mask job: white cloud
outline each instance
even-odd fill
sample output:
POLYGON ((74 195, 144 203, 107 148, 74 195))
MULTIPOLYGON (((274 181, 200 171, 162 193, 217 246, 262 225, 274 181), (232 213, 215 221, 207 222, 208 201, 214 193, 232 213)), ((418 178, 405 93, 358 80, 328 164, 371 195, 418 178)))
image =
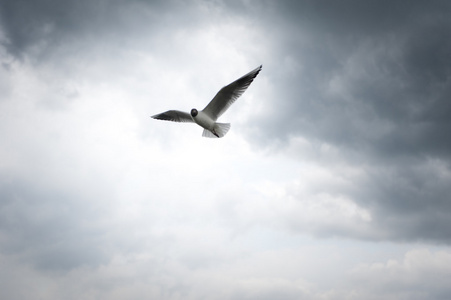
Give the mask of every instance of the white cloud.
POLYGON ((451 278, 451 253, 446 250, 439 250, 433 251, 426 249, 415 249, 406 253, 402 259, 391 259, 383 263, 362 264, 353 270, 352 274, 360 284, 360 288, 356 287, 360 297, 371 299, 423 299, 427 298, 432 299, 443 299, 449 292, 449 281, 451 278))

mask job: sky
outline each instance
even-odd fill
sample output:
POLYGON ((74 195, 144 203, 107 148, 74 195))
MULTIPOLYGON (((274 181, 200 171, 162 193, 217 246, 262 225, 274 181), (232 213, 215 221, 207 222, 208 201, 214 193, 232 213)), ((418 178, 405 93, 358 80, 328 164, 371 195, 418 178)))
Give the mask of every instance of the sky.
POLYGON ((213 0, 209 1, 83 0, 0 0, 0 299, 32 299, 250 299, 448 299, 451 292, 451 58, 451 3, 447 1, 327 1, 213 0), (233 124, 224 139, 203 139, 200 126, 153 120, 150 116, 172 109, 188 111, 205 107, 219 89, 262 64, 263 69, 247 90, 218 121, 233 124))

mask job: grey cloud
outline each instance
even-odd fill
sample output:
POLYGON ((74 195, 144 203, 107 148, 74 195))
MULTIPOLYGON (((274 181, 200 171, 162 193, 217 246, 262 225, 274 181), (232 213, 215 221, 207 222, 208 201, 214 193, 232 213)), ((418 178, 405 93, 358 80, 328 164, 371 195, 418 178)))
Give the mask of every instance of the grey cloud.
POLYGON ((449 170, 449 166, 444 166, 440 161, 434 162, 422 163, 399 167, 385 168, 381 171, 371 172, 367 182, 362 185, 368 192, 367 204, 377 217, 375 222, 384 237, 400 240, 413 240, 434 241, 447 244, 451 243, 450 219, 451 215, 451 204, 449 200, 450 189, 448 184, 451 177, 447 171, 443 174, 443 170, 449 170))
MULTIPOLYGON (((285 152, 294 137, 302 137, 314 145, 332 145, 339 153, 337 162, 361 169, 367 176, 365 180, 347 178, 354 181, 356 191, 341 191, 362 207, 370 209, 374 217, 374 236, 390 239, 431 240, 449 243, 448 221, 451 209, 448 203, 451 190, 447 183, 450 177, 433 174, 441 168, 446 175, 450 172, 451 141, 448 137, 451 127, 451 80, 451 43, 447 37, 451 24, 448 17, 451 7, 446 1, 421 2, 385 1, 371 3, 354 1, 336 2, 286 2, 274 8, 285 14, 272 14, 282 25, 272 28, 268 23, 262 23, 272 35, 271 56, 281 58, 265 65, 270 84, 270 92, 260 96, 270 109, 255 117, 248 129, 247 137, 256 144, 256 148, 266 147, 285 152), (431 161, 436 161, 437 169, 430 170, 431 161)), ((323 229, 333 234, 334 229, 323 229)), ((297 159, 305 160, 301 153, 297 159)))
MULTIPOLYGON (((93 22, 99 20, 99 15, 93 18, 99 11, 101 7, 96 5, 87 6, 87 1, 65 1, 57 2, 56 1, 42 1, 3 1, 1 8, 2 22, 2 26, 6 34, 7 40, 4 44, 6 45, 9 52, 20 58, 24 52, 37 45, 41 45, 49 49, 64 36, 68 38, 81 28, 86 25, 86 20, 93 22)), ((94 26, 91 30, 96 29, 94 26)), ((107 9, 106 5, 103 6, 107 9)))
POLYGON ((83 207, 83 202, 77 196, 57 189, 45 190, 24 182, 18 183, 13 180, 5 180, 0 189, 0 230, 2 237, 0 248, 1 252, 16 255, 27 261, 33 262, 38 268, 56 270, 61 269, 66 270, 85 265, 98 265, 105 262, 106 254, 98 245, 104 238, 102 232, 96 230, 94 222, 99 216, 92 212, 90 207, 83 207))
MULTIPOLYGON (((147 226, 144 231, 137 225, 140 221, 138 217, 133 222, 125 223, 117 220, 109 209, 116 199, 110 196, 105 186, 85 185, 79 185, 80 192, 71 192, 57 187, 45 188, 32 183, 15 179, 5 179, 0 187, 0 254, 13 256, 19 261, 28 263, 38 270, 54 272, 68 272, 75 269, 86 268, 94 269, 109 263, 118 253, 122 255, 134 254, 138 249, 162 255, 174 246, 175 241, 170 234, 153 235, 152 222, 146 221, 147 226), (94 190, 90 192, 82 192, 86 190, 94 190)), ((146 217, 150 216, 149 212, 146 217)))
POLYGON ((446 299, 447 289, 448 291, 447 281, 450 276, 450 269, 437 261, 445 258, 447 254, 438 252, 433 253, 425 249, 420 250, 410 251, 400 260, 393 260, 389 262, 381 263, 375 263, 367 265, 362 265, 356 268, 351 272, 351 276, 355 278, 356 286, 355 293, 361 297, 367 298, 371 295, 363 296, 369 291, 382 297, 393 297, 393 299, 422 299, 426 298, 441 299, 446 299), (360 287, 364 286, 369 290, 363 291, 360 287), (407 270, 417 270, 412 273, 407 270), (376 276, 379 274, 385 274, 382 276, 376 276))
MULTIPOLYGON (((316 9, 301 4, 290 11, 298 13, 298 20, 292 18, 278 29, 288 31, 273 37, 277 41, 274 55, 279 57, 290 56, 299 66, 294 74, 278 70, 273 84, 277 89, 277 99, 272 99, 272 103, 282 102, 272 114, 271 122, 261 128, 261 132, 267 132, 270 139, 283 139, 294 133, 332 143, 354 146, 361 143, 368 144, 383 151, 384 140, 389 143, 407 130, 420 123, 425 111, 446 108, 449 89, 448 84, 450 42, 445 37, 451 26, 450 22, 443 18, 442 7, 429 4, 408 6, 407 11, 399 11, 399 17, 380 13, 382 20, 373 19, 380 14, 369 14, 377 7, 384 10, 392 9, 391 5, 373 4, 368 7, 362 3, 363 12, 359 10, 352 13, 344 13, 347 8, 354 9, 359 7, 340 3, 341 9, 333 14, 334 18, 329 18, 333 10, 333 6, 327 4, 316 9), (385 122, 394 124, 394 131, 385 134, 375 140, 364 136, 365 122, 372 119, 377 121, 381 127, 385 122), (343 80, 343 95, 328 90, 333 80, 337 79, 343 80), (308 31, 304 27, 303 13, 310 16, 308 31), (383 31, 378 24, 386 19, 389 24, 383 31), (415 16, 407 19, 402 15, 415 16), (397 17, 396 21, 388 22, 397 17), (360 32, 355 33, 352 28, 360 32)), ((431 134, 416 132, 413 137, 404 136, 405 141, 399 140, 399 148, 409 148, 413 152, 422 147, 422 141, 417 138, 418 133, 423 138, 428 138, 431 134), (412 142, 415 147, 410 147, 412 142)), ((445 131, 447 125, 444 121, 434 124, 437 120, 432 120, 432 130, 440 128, 438 135, 445 131)), ((276 67, 271 65, 269 72, 276 67)))
POLYGON ((102 0, 94 2, 90 1, 62 1, 41 0, 37 1, 3 1, 0 7, 1 25, 5 35, 5 40, 1 42, 12 56, 21 59, 26 55, 37 61, 49 59, 54 53, 59 51, 65 57, 87 52, 92 44, 105 47, 104 52, 108 54, 108 48, 114 51, 117 45, 129 45, 144 40, 148 41, 168 30, 182 24, 193 26, 200 18, 193 17, 194 11, 185 3, 178 3, 180 9, 184 10, 185 14, 181 19, 177 15, 178 21, 173 23, 176 11, 172 1, 131 1, 127 2, 102 0))

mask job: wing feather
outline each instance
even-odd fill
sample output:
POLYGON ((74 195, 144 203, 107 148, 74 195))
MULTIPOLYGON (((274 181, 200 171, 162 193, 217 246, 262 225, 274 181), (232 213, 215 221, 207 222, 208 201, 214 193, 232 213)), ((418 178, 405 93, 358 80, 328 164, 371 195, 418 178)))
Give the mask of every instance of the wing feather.
POLYGON ((262 69, 262 64, 259 67, 255 69, 233 82, 226 86, 221 89, 211 101, 202 111, 206 113, 215 121, 240 97, 249 86, 262 69))
POLYGON ((156 115, 150 116, 155 119, 168 121, 181 122, 194 122, 190 114, 185 112, 174 110, 170 110, 156 115))

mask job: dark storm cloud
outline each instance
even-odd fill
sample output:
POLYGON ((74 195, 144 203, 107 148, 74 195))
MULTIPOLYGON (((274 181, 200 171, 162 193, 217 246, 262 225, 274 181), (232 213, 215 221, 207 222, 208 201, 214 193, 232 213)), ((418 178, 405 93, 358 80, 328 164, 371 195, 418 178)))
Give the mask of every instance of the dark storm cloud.
POLYGON ((293 134, 299 134, 328 142, 353 146, 369 143, 383 153, 386 146, 392 154, 395 148, 409 148, 410 152, 437 151, 449 150, 449 145, 443 135, 448 127, 445 116, 449 111, 449 84, 451 43, 446 37, 451 27, 447 12, 451 11, 450 6, 444 2, 410 2, 406 6, 404 1, 372 2, 346 1, 342 2, 322 1, 308 1, 280 5, 281 14, 274 14, 271 23, 281 22, 280 26, 268 31, 273 34, 275 54, 282 60, 288 57, 294 60, 299 66, 294 74, 273 66, 275 70, 274 79, 278 94, 274 102, 282 102, 276 111, 272 111, 272 123, 261 129, 263 137, 283 139, 293 134), (392 124, 396 129, 368 141, 365 132, 372 123, 366 121, 375 121, 377 125, 392 124), (340 81, 344 94, 329 90, 334 79, 340 81), (437 141, 432 146, 422 140, 437 141), (283 12, 291 17, 282 20, 283 12), (395 147, 391 145, 395 140, 399 141, 395 147), (438 113, 443 117, 434 118, 438 113))
POLYGON ((157 31, 161 32, 184 23, 184 18, 189 18, 191 25, 196 23, 196 18, 190 18, 190 7, 183 3, 178 3, 180 9, 187 13, 182 17, 178 17, 178 21, 174 23, 175 8, 173 4, 178 1, 130 1, 126 2, 113 0, 87 1, 59 1, 49 0, 27 1, 0 1, 0 24, 5 36, 5 40, 1 41, 11 55, 17 58, 22 58, 24 54, 41 59, 45 58, 57 48, 67 44, 75 48, 66 47, 62 54, 67 56, 72 54, 83 53, 87 51, 86 46, 99 45, 114 47, 118 45, 126 45, 134 39, 139 39, 151 40, 157 31))
POLYGON ((272 38, 269 56, 278 58, 265 64, 274 95, 266 94, 266 106, 271 108, 249 130, 248 138, 261 146, 275 145, 282 150, 293 137, 299 136, 307 139, 314 145, 330 144, 340 152, 340 160, 354 167, 360 167, 366 174, 366 178, 354 179, 357 192, 341 191, 351 196, 358 204, 372 211, 375 232, 373 237, 393 239, 422 239, 451 242, 451 235, 448 229, 451 216, 450 195, 451 140, 449 136, 451 129, 451 42, 449 38, 451 5, 448 1, 373 1, 289 1, 273 7, 278 13, 263 11, 262 24, 272 38))
POLYGON ((449 229, 451 224, 451 202, 449 198, 450 192, 449 183, 451 179, 449 171, 449 165, 444 165, 439 161, 417 161, 410 164, 394 164, 390 166, 380 166, 366 171, 367 175, 364 180, 356 180, 355 184, 359 187, 359 191, 353 196, 359 203, 370 210, 375 218, 373 219, 374 235, 368 235, 376 239, 389 239, 409 241, 415 240, 432 241, 443 243, 451 243, 451 233, 449 229))
POLYGON ((7 40, 3 42, 12 55, 19 57, 31 47, 38 45, 42 45, 46 48, 50 48, 64 37, 68 38, 84 28, 88 28, 94 32, 99 29, 94 23, 102 24, 102 20, 107 18, 112 14, 108 10, 107 2, 103 1, 97 2, 88 6, 88 1, 2 1, 1 6, 1 24, 6 36, 7 40))

